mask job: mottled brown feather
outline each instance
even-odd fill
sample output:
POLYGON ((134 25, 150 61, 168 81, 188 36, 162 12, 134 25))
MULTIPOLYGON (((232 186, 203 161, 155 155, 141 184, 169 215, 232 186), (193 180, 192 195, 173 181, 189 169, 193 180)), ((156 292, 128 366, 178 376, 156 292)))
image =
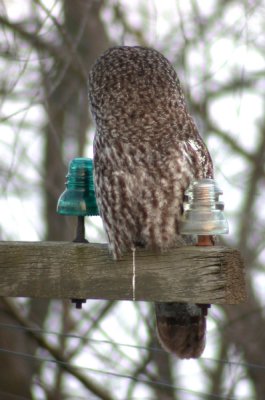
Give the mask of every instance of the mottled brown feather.
MULTIPOLYGON (((89 96, 92 114, 96 124, 96 132, 94 142, 94 172, 96 196, 103 223, 109 239, 110 248, 115 258, 121 257, 124 251, 131 249, 137 244, 163 250, 177 245, 179 238, 179 223, 183 208, 183 199, 185 190, 193 179, 213 177, 212 161, 207 149, 199 134, 195 124, 187 109, 183 93, 175 70, 166 58, 154 49, 139 47, 122 46, 109 49, 96 61, 89 75, 89 96)), ((165 308, 156 307, 158 334, 163 346, 167 349, 174 352, 180 357, 197 357, 204 347, 205 325, 205 318, 201 313, 201 309, 195 305, 184 308, 177 303, 171 303, 166 306, 167 313, 171 308, 172 315, 166 317, 165 308), (180 308, 187 316, 184 325, 179 314, 180 308), (188 318, 195 313, 197 318, 188 318)))

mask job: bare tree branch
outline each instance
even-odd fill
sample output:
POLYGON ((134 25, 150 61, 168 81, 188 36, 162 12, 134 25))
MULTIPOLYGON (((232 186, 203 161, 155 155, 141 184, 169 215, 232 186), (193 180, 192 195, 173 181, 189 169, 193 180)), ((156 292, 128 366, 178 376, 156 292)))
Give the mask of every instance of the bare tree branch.
POLYGON ((105 389, 97 384, 92 380, 86 376, 82 374, 82 372, 68 364, 68 360, 64 356, 59 350, 44 339, 40 334, 36 332, 36 325, 33 325, 24 315, 23 317, 20 311, 10 299, 4 298, 2 300, 10 314, 18 321, 21 326, 27 328, 27 334, 31 336, 38 344, 40 346, 45 349, 53 356, 55 360, 59 361, 61 366, 65 371, 69 373, 82 383, 85 388, 96 395, 103 400, 115 400, 108 393, 105 389))

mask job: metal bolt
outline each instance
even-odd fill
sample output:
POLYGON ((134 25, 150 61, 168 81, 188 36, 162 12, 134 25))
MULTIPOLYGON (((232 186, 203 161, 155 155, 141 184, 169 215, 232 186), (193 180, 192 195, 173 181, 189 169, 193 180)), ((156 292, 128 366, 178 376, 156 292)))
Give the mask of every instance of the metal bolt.
POLYGON ((86 299, 74 299, 70 300, 75 304, 76 309, 82 309, 82 304, 85 303, 86 303, 86 299))

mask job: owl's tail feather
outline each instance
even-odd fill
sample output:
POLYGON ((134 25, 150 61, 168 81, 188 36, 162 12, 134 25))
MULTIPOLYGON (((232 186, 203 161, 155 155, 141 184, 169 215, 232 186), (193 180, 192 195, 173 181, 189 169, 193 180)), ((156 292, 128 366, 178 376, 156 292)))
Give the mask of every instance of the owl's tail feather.
POLYGON ((160 344, 167 351, 173 353, 182 359, 197 358, 201 355, 205 347, 206 325, 207 305, 201 305, 182 303, 155 303, 156 318, 157 324, 157 333, 160 344))

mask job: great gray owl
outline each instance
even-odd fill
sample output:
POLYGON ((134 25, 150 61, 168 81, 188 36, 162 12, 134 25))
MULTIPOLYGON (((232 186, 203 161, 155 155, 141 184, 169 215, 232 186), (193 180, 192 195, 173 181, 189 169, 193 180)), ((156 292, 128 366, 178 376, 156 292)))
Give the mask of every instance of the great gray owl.
MULTIPOLYGON (((169 248, 188 241, 179 235, 179 223, 183 209, 184 193, 192 179, 213 178, 212 160, 192 118, 188 112, 183 93, 176 73, 168 60, 156 50, 150 48, 121 46, 109 49, 96 61, 89 75, 89 96, 91 109, 96 125, 96 132, 94 140, 94 173, 96 197, 100 212, 114 258, 119 259, 125 251, 141 246, 165 251, 169 248)), ((200 356, 205 346, 205 318, 202 308, 196 304, 173 303, 158 303, 155 305, 158 336, 163 347, 181 358, 192 358, 200 356)))

